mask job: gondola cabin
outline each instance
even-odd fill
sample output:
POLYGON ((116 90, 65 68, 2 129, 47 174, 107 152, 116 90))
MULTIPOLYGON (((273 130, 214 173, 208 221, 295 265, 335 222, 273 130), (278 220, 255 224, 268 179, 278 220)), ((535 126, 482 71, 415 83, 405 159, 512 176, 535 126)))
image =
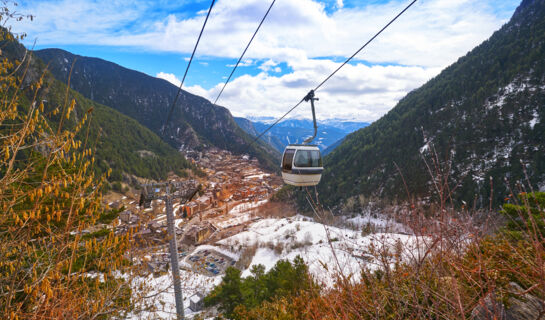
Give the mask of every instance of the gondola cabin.
POLYGON ((321 154, 319 148, 314 145, 288 145, 285 150, 282 159, 282 177, 285 183, 296 186, 314 186, 319 183, 323 170, 323 166, 321 154))

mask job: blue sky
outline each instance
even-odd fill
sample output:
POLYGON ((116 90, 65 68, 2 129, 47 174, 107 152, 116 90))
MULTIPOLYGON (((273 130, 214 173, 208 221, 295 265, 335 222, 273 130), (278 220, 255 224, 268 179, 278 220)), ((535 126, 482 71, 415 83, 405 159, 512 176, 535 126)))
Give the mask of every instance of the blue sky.
MULTIPOLYGON (((322 0, 277 0, 270 14, 236 73, 219 102, 238 117, 279 116, 330 72, 411 1, 407 0, 322 0)), ((512 0, 420 0, 388 30, 336 76, 319 93, 321 107, 318 111, 318 118, 335 118, 374 121, 388 111, 409 91, 421 85, 487 38, 509 19, 519 2, 512 0)), ((27 32, 27 46, 36 40, 36 49, 55 47, 64 49, 80 55, 97 57, 176 83, 182 76, 210 2, 206 0, 157 1, 147 0, 42 0, 21 2, 18 11, 35 15, 34 21, 13 22, 14 30, 27 32)), ((213 100, 270 3, 268 0, 217 0, 184 86, 189 91, 213 100)), ((293 116, 309 117, 308 110, 298 110, 293 116)))

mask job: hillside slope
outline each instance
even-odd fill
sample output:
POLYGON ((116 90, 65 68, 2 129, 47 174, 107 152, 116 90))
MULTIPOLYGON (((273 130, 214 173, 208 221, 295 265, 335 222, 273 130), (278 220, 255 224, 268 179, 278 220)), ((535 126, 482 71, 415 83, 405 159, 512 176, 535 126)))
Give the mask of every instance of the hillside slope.
MULTIPOLYGON (((73 90, 68 90, 65 84, 55 79, 51 73, 46 71, 46 65, 40 60, 32 57, 24 82, 27 87, 23 92, 28 96, 23 101, 31 100, 32 90, 27 86, 36 82, 42 74, 44 74, 44 82, 36 100, 44 102, 46 112, 62 106, 73 99, 77 102, 69 120, 65 123, 65 127, 70 128, 84 114, 92 109, 90 116, 90 125, 88 139, 90 145, 95 146, 96 171, 101 174, 112 168, 111 181, 119 181, 123 179, 123 173, 151 179, 165 179, 170 171, 182 174, 182 170, 192 167, 189 163, 178 151, 162 141, 159 137, 136 121, 110 108, 87 99, 73 90)), ((25 50, 23 46, 15 42, 4 43, 2 45, 2 55, 13 61, 16 59, 21 60, 24 55, 25 50)), ((59 115, 55 116, 50 115, 50 126, 55 128, 59 122, 59 115)), ((80 140, 84 141, 86 137, 80 136, 80 140)))
POLYGON ((249 147, 249 143, 252 139, 248 134, 238 127, 229 111, 223 107, 215 105, 201 97, 182 91, 169 123, 163 136, 162 129, 167 114, 179 88, 164 80, 152 77, 140 72, 128 69, 102 59, 78 56, 66 51, 58 49, 36 50, 35 54, 49 64, 49 68, 55 77, 66 83, 71 65, 75 62, 71 80, 71 88, 81 93, 88 98, 115 109, 122 113, 131 117, 161 136, 166 141, 177 149, 190 148, 197 148, 203 145, 211 145, 237 153, 248 153, 257 157, 264 166, 270 168, 277 168, 275 157, 280 156, 267 146, 255 145, 249 147))
POLYGON ((492 178, 495 205, 510 193, 504 179, 508 179, 511 186, 518 180, 526 181, 521 161, 525 165, 532 187, 545 189, 545 0, 524 0, 509 22, 487 40, 420 88, 408 94, 391 111, 370 126, 349 135, 325 160, 326 169, 319 188, 322 201, 332 205, 355 195, 376 196, 392 199, 407 199, 402 174, 412 195, 423 196, 433 193, 435 188, 425 163, 424 158, 433 170, 432 157, 436 151, 456 200, 465 200, 469 205, 488 206, 492 178))
MULTIPOLYGON (((253 121, 240 117, 234 117, 235 120, 239 127, 243 129, 244 131, 252 136, 257 137, 260 133, 256 128, 253 121)), ((285 145, 281 142, 279 138, 268 133, 263 136, 259 139, 265 141, 271 146, 277 150, 277 151, 283 153, 285 145)))

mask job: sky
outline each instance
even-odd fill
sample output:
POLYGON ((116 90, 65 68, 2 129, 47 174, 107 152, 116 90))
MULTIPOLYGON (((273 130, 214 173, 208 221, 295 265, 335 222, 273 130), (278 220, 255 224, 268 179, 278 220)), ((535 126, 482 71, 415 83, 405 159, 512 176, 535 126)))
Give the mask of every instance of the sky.
MULTIPOLYGON (((274 6, 218 102, 234 115, 252 118, 281 116, 340 65, 408 4, 410 0, 276 0, 274 6)), ((319 120, 338 119, 372 122, 391 110, 408 92, 422 85, 487 38, 509 20, 521 0, 419 0, 389 28, 343 68, 317 92, 316 112, 319 120)), ((179 85, 211 2, 207 0, 21 0, 15 8, 19 13, 32 14, 34 18, 11 23, 14 32, 26 32, 25 46, 37 49, 59 48, 81 55, 101 58, 179 85)), ((216 0, 183 89, 213 101, 270 4, 270 0, 216 0)), ((289 117, 310 118, 311 112, 308 104, 302 104, 289 117)))

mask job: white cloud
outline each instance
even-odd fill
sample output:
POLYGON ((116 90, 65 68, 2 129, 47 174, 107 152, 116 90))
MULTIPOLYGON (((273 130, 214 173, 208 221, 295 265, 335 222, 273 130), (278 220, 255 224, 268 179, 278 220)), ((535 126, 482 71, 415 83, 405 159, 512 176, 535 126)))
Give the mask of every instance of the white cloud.
MULTIPOLYGON (((384 5, 373 5, 362 8, 340 10, 327 16, 323 5, 309 0, 294 1, 278 1, 246 55, 248 58, 269 59, 282 62, 295 58, 302 52, 305 57, 349 56, 406 5, 405 1, 399 2, 395 1, 384 5)), ((359 57, 375 63, 390 62, 409 65, 436 66, 444 67, 488 37, 502 22, 490 12, 489 8, 479 0, 466 1, 436 0, 419 2, 386 31, 359 57)), ((256 26, 259 13, 265 10, 267 4, 257 0, 232 0, 218 2, 215 13, 210 20, 199 48, 199 54, 237 58, 256 26)), ((154 49, 181 52, 188 52, 201 25, 204 17, 181 20, 172 16, 155 26, 157 30, 147 33, 124 37, 118 40, 127 45, 148 46, 153 42, 154 49)))
POLYGON ((178 87, 180 86, 181 82, 175 75, 171 73, 160 72, 156 74, 157 79, 158 78, 163 79, 169 82, 178 87))
MULTIPOLYGON (((31 37, 37 36, 40 44, 63 44, 70 43, 117 46, 121 45, 141 47, 150 50, 190 53, 204 20, 205 12, 193 17, 183 19, 171 14, 158 20, 150 20, 146 16, 154 2, 148 1, 64 0, 60 2, 36 2, 26 10, 36 15, 36 20, 22 25, 31 37)), ((247 59, 271 59, 282 62, 295 58, 302 53, 306 57, 349 56, 406 5, 408 1, 394 0, 385 4, 376 4, 355 8, 344 8, 328 15, 323 4, 310 0, 277 1, 246 55, 247 59)), ((437 66, 444 67, 485 39, 505 21, 505 17, 497 17, 491 12, 497 1, 490 0, 431 0, 417 2, 413 7, 374 42, 359 58, 378 63, 390 62, 408 65, 437 66)), ((198 49, 198 55, 238 58, 269 4, 260 0, 220 0, 216 4, 198 49)), ((511 3, 519 0, 505 0, 511 3)))
MULTIPOLYGON (((363 64, 346 65, 344 69, 321 89, 316 93, 320 100, 317 104, 317 115, 319 119, 335 118, 354 119, 368 121, 372 121, 377 119, 386 112, 401 98, 409 91, 420 85, 436 74, 439 70, 431 68, 398 66, 367 66, 363 64)), ((323 79, 325 70, 330 71, 334 70, 339 64, 326 60, 307 59, 290 65, 294 72, 279 76, 273 76, 266 72, 262 72, 255 76, 243 75, 233 80, 223 94, 218 103, 228 107, 235 116, 261 116, 265 115, 278 117, 288 110, 303 97, 306 93, 323 79)), ((186 88, 190 92, 201 95, 210 99, 215 98, 222 86, 218 85, 213 88, 205 91, 201 88, 186 88)), ((308 104, 304 103, 290 116, 310 118, 311 114, 308 104)))
MULTIPOLYGON (((436 0, 427 0, 418 2, 356 58, 365 60, 374 66, 359 64, 346 66, 319 91, 318 114, 320 118, 337 117, 375 120, 387 112, 409 91, 419 86, 487 38, 507 20, 509 12, 504 7, 513 8, 519 0, 436 0)), ((232 80, 219 102, 228 107, 236 115, 281 115, 339 65, 331 57, 339 61, 349 56, 408 4, 408 0, 393 0, 384 4, 373 3, 349 9, 342 0, 336 0, 337 11, 327 14, 324 4, 310 0, 284 1, 276 3, 247 53, 242 65, 256 65, 262 72, 254 76, 246 74, 232 80), (288 65, 291 73, 279 75, 281 62, 288 65)), ((30 12, 36 15, 36 21, 19 26, 33 38, 37 36, 39 44, 82 44, 135 47, 139 49, 187 54, 191 52, 207 11, 205 10, 189 18, 172 14, 149 18, 149 12, 156 2, 149 0, 130 1, 126 0, 107 1, 63 0, 59 2, 40 1, 29 6, 30 12)), ((213 10, 196 55, 224 58, 238 58, 269 4, 260 0, 218 0, 213 10)), ((193 93, 214 99, 224 82, 209 90, 197 85, 187 88, 193 93)), ((178 85, 180 81, 166 70, 156 75, 178 85)), ((303 107, 296 112, 297 116, 308 116, 309 112, 303 107)))
POLYGON ((279 64, 270 59, 269 59, 264 62, 258 67, 259 69, 266 72, 272 69, 278 65, 279 64))
MULTIPOLYGON (((254 65, 254 60, 250 59, 242 59, 238 66, 241 67, 245 67, 254 65)), ((227 67, 235 67, 236 64, 228 64, 227 67)))
MULTIPOLYGON (((33 21, 25 20, 13 25, 14 29, 26 32, 32 40, 37 37, 39 44, 100 44, 107 40, 125 35, 123 30, 125 25, 136 21, 142 17, 142 13, 149 8, 149 4, 143 1, 120 0, 116 1, 100 0, 93 1, 81 0, 63 0, 59 1, 30 1, 22 2, 17 10, 34 16, 33 21)), ((142 21, 133 32, 142 32, 149 27, 150 22, 142 21)))

